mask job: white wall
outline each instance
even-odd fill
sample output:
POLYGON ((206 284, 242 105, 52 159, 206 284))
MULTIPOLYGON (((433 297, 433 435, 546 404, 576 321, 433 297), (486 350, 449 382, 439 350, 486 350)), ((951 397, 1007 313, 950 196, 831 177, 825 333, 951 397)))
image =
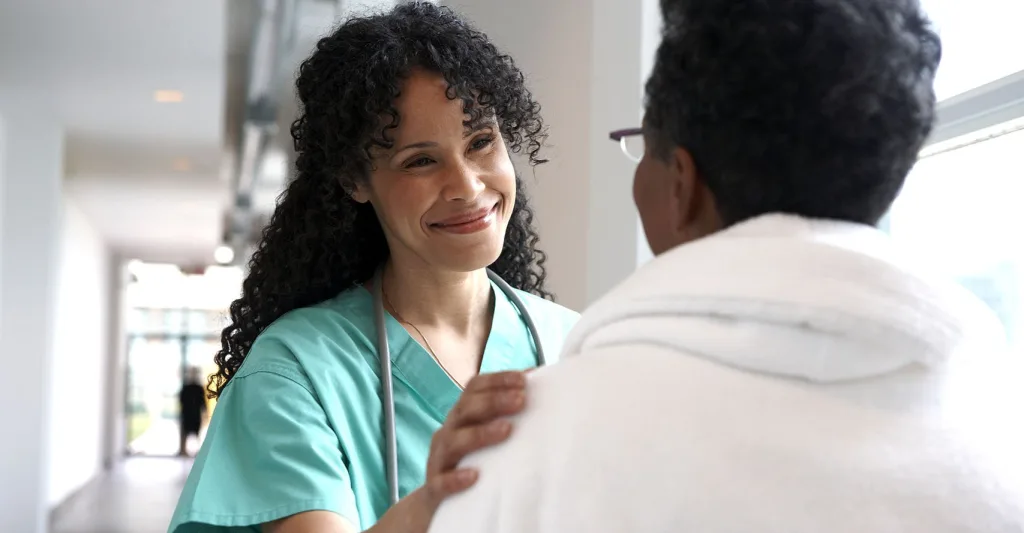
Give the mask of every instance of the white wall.
POLYGON ((99 233, 64 191, 64 131, 51 106, 29 94, 0 92, 0 336, 0 396, 5 426, 12 431, 0 437, 0 532, 45 533, 50 509, 100 471, 109 427, 110 339, 116 282, 109 253, 99 233))
POLYGON ((642 121, 643 88, 654 52, 646 49, 652 35, 657 35, 658 27, 647 27, 659 20, 656 0, 592 0, 592 40, 590 52, 591 130, 590 158, 591 162, 588 235, 587 304, 591 303, 635 271, 646 248, 632 194, 632 183, 636 165, 625 157, 618 145, 610 140, 608 134, 617 129, 640 126, 642 121))
POLYGON ((63 165, 63 130, 48 106, 34 103, 30 98, 7 100, 0 94, 0 113, 3 117, 4 156, 0 170, 3 193, 0 203, 0 261, 0 333, 0 405, 4 406, 4 425, 14 435, 5 433, 0 443, 0 530, 22 533, 43 533, 46 528, 49 465, 48 448, 52 360, 52 336, 55 314, 63 165))
POLYGON ((607 136, 614 129, 639 126, 642 118, 642 89, 656 44, 659 20, 656 0, 517 0, 442 0, 470 19, 517 62, 526 75, 550 131, 549 146, 545 154, 552 161, 526 176, 533 197, 542 247, 548 254, 549 288, 555 292, 560 303, 581 310, 635 270, 649 255, 632 199, 631 186, 635 167, 607 136))
POLYGON ((365 15, 378 12, 391 7, 397 3, 393 0, 346 0, 341 4, 343 7, 343 16, 354 15, 365 15))
MULTIPOLYGON (((642 12, 641 47, 641 95, 653 68, 657 49, 661 41, 662 18, 659 5, 657 0, 642 0, 641 8, 642 12)), ((637 224, 637 266, 642 265, 653 258, 653 253, 646 239, 642 225, 637 224)))
POLYGON ((109 342, 107 337, 110 332, 111 256, 102 237, 72 198, 65 196, 58 281, 58 296, 53 345, 54 355, 50 425, 50 474, 48 496, 48 506, 55 506, 86 483, 102 469, 106 439, 109 342))
POLYGON ((510 54, 527 76, 529 86, 542 107, 542 113, 550 132, 549 147, 543 152, 550 162, 537 168, 535 175, 528 167, 520 165, 535 207, 541 247, 549 254, 547 263, 549 288, 555 292, 560 303, 579 309, 587 302, 587 228, 589 215, 590 173, 590 96, 586 82, 590 77, 591 24, 589 0, 519 0, 513 3, 502 0, 454 0, 444 2, 467 16, 504 50, 510 54))
MULTIPOLYGON (((6 159, 7 141, 6 143, 7 128, 4 120, 4 116, 0 113, 0 311, 2 311, 3 305, 3 273, 4 251, 3 241, 5 193, 6 186, 7 164, 6 159)), ((4 324, 0 319, 0 341, 2 341, 4 324)), ((1 351, 0 354, 0 363, 4 363, 7 359, 1 351)), ((2 510, 4 502, 0 500, 0 510, 2 510)), ((4 380, 0 379, 0 385, 5 384, 4 380)), ((3 102, 2 95, 0 95, 0 103, 3 102)), ((0 474, 5 474, 4 470, 0 470, 0 474)), ((3 467, 6 468, 5 464, 0 462, 3 467)), ((0 492, 0 499, 4 493, 0 492)), ((0 477, 0 479, 5 479, 5 477, 0 477)), ((1 395, 0 399, 4 399, 1 395)))

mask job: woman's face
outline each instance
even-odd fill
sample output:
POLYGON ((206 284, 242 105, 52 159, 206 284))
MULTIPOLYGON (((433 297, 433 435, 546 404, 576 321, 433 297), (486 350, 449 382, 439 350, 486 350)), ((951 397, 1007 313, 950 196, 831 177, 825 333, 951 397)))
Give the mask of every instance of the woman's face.
POLYGON ((514 169, 497 125, 492 118, 466 128, 462 101, 446 98, 447 84, 441 76, 415 70, 407 79, 395 104, 400 117, 399 128, 389 131, 395 147, 374 153, 374 166, 368 183, 358 186, 352 197, 360 202, 370 202, 375 209, 387 239, 393 260, 405 262, 414 267, 429 267, 455 271, 470 271, 485 267, 497 259, 502 249, 507 225, 512 213, 516 192, 514 169))

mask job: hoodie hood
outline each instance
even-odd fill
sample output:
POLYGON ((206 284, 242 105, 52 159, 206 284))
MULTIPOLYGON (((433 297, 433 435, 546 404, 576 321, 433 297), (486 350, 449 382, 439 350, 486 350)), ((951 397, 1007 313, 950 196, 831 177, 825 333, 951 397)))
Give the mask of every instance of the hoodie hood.
POLYGON ((975 297, 951 281, 935 275, 899 253, 885 233, 867 225, 806 219, 787 215, 769 215, 742 223, 709 237, 679 247, 656 258, 588 309, 566 343, 563 357, 572 357, 588 349, 624 344, 652 344, 748 370, 821 382, 852 380, 888 373, 915 364, 938 367, 960 351, 1003 350, 1006 336, 994 314, 975 297))

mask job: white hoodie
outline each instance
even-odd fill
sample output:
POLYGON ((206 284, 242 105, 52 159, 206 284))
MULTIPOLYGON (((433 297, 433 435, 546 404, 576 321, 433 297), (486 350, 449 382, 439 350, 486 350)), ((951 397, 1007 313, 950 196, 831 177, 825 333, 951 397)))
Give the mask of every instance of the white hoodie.
POLYGON ((509 442, 469 457, 465 464, 482 472, 476 487, 444 504, 432 524, 431 533, 806 533, 981 533, 1024 532, 1024 378, 1006 352, 1001 327, 985 306, 950 281, 929 277, 900 256, 883 233, 865 226, 776 215, 758 218, 658 257, 588 310, 566 343, 562 363, 535 373, 529 385, 529 405, 509 442))

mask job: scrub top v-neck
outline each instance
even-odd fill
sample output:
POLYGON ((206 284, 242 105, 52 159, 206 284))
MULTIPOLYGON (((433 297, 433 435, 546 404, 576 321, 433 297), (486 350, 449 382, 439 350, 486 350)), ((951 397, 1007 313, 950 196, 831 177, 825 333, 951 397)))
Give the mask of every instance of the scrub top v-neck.
MULTIPOLYGON (((259 531, 259 525, 304 511, 324 510, 338 513, 361 530, 371 527, 388 508, 379 366, 371 294, 360 286, 318 305, 293 311, 273 323, 256 341, 239 370, 222 393, 169 528, 169 533, 193 533, 213 531, 259 531)), ((430 354, 390 315, 386 324, 393 368, 399 463, 399 485, 401 497, 422 485, 431 439, 462 392, 430 354)), ((537 365, 533 340, 518 311, 499 288, 493 287, 494 317, 481 364, 481 373, 531 368, 537 365)), ((579 317, 575 312, 529 294, 518 292, 535 321, 550 363, 555 361, 566 335, 579 317)))

